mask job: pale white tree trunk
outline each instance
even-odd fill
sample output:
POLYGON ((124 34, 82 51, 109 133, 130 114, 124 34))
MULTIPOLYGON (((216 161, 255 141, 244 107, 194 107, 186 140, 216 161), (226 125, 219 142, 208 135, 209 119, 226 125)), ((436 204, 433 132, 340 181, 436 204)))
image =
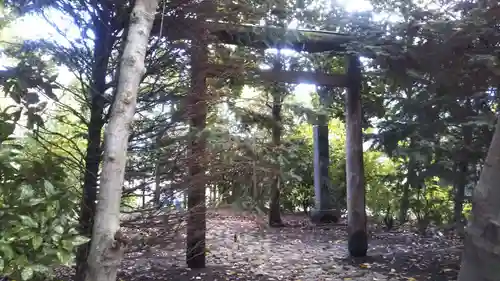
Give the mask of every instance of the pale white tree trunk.
POLYGON ((498 119, 495 131, 481 174, 480 179, 474 191, 472 212, 467 229, 464 245, 464 249, 458 281, 500 281, 500 176, 500 123, 498 119))
POLYGON ((120 64, 119 77, 115 102, 112 108, 109 123, 105 131, 103 166, 101 176, 95 220, 93 228, 91 248, 88 258, 88 270, 85 281, 115 281, 118 268, 122 259, 126 240, 119 231, 120 225, 120 205, 127 155, 128 139, 136 105, 136 98, 141 78, 145 71, 144 61, 149 37, 159 0, 137 0, 130 16, 130 22, 127 39, 120 64))

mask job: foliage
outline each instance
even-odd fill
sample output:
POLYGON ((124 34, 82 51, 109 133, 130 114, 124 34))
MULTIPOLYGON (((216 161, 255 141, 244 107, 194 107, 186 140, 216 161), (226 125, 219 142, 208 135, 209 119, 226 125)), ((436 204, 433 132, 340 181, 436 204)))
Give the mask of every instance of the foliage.
POLYGON ((398 179, 397 175, 398 169, 398 163, 390 159, 380 152, 376 151, 371 151, 364 154, 366 194, 366 202, 368 210, 370 211, 372 216, 379 219, 387 215, 391 217, 398 209, 398 179))
MULTIPOLYGON (((288 164, 285 169, 289 175, 285 184, 282 203, 286 209, 294 211, 298 209, 305 209, 312 206, 314 191, 313 166, 313 152, 312 125, 302 124, 289 136, 288 159, 288 164)), ((397 164, 380 152, 368 150, 364 154, 365 176, 367 195, 367 208, 374 216, 384 216, 389 205, 395 211, 397 207, 396 173, 397 169, 397 164)), ((332 119, 329 124, 330 140, 330 163, 331 193, 338 207, 342 210, 346 208, 345 149, 345 132, 344 123, 337 119, 332 119)))
POLYGON ((417 224, 420 232, 424 232, 428 225, 432 222, 440 225, 452 221, 453 202, 450 197, 451 192, 451 188, 441 186, 438 177, 434 177, 426 180, 425 185, 420 189, 416 193, 411 199, 412 211, 417 219, 417 224))
POLYGON ((69 185, 68 176, 60 160, 47 151, 34 155, 29 154, 30 149, 26 148, 22 140, 15 140, 10 137, 13 131, 14 125, 11 121, 5 120, 5 114, 0 120, 2 136, 0 140, 0 222, 2 226, 0 233, 0 272, 16 280, 26 280, 34 278, 42 278, 50 274, 54 265, 71 263, 73 250, 77 246, 87 242, 87 238, 79 236, 76 227, 75 211, 77 197, 75 192, 69 185))

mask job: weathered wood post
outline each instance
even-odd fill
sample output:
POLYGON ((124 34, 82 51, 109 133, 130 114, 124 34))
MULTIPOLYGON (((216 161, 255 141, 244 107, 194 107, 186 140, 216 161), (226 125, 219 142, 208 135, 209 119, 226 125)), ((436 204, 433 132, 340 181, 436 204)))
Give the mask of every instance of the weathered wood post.
POLYGON ((346 127, 346 169, 347 191, 348 240, 348 249, 351 256, 356 257, 361 257, 366 256, 368 247, 367 225, 365 205, 365 191, 363 157, 362 122, 361 93, 361 67, 358 55, 347 55, 347 91, 345 103, 346 127))
POLYGON ((328 91, 321 89, 318 94, 319 94, 322 111, 318 116, 317 122, 313 128, 314 174, 314 182, 315 208, 312 212, 311 220, 316 223, 334 223, 338 221, 338 213, 334 208, 331 193, 331 182, 329 174, 329 166, 330 162, 329 155, 328 116, 325 112, 331 104, 331 98, 328 97, 328 91))
POLYGON ((208 31, 202 26, 203 22, 201 19, 197 24, 191 43, 191 90, 188 94, 187 99, 187 110, 190 129, 190 135, 188 145, 188 181, 187 204, 188 210, 186 236, 186 262, 189 268, 204 268, 206 265, 205 248, 206 228, 206 184, 205 168, 206 140, 202 132, 206 126, 206 121, 208 106, 207 85, 206 80, 207 76, 208 54, 207 39, 208 41, 208 31))

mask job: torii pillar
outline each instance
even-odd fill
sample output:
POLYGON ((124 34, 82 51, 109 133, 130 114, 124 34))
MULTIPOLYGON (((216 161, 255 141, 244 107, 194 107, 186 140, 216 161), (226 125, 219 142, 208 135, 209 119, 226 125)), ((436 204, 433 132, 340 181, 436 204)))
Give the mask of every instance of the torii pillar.
POLYGON ((328 97, 328 93, 326 89, 320 89, 318 92, 320 99, 321 111, 318 115, 317 122, 313 127, 314 175, 315 206, 311 214, 311 220, 315 223, 336 223, 339 218, 338 212, 335 208, 331 192, 331 182, 329 174, 329 167, 330 163, 329 158, 329 146, 328 117, 327 110, 332 104, 331 98, 328 97))

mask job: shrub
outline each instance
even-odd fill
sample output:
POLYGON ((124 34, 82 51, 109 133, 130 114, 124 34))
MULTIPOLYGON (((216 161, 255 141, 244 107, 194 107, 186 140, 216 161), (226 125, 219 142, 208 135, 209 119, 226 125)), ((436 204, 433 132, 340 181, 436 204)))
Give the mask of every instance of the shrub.
POLYGON ((3 136, 0 143, 0 274, 15 280, 44 279, 51 275, 51 269, 57 265, 66 265, 72 262, 74 248, 88 241, 88 239, 79 235, 76 229, 76 219, 77 194, 66 185, 67 178, 62 163, 58 163, 56 158, 52 157, 49 152, 34 157, 26 153, 26 149, 3 136))

